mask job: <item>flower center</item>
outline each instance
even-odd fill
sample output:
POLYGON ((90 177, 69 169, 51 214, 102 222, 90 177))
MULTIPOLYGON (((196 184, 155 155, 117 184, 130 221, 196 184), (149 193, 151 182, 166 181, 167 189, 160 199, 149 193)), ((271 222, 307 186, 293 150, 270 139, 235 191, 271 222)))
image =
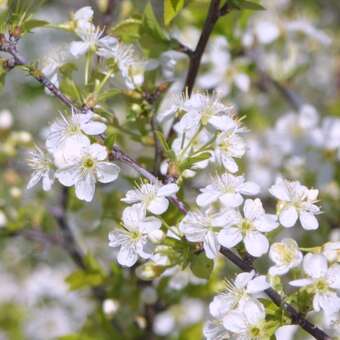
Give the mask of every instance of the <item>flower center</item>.
POLYGON ((324 279, 318 279, 314 284, 315 289, 320 292, 327 292, 328 290, 328 284, 326 280, 324 279))
POLYGON ((275 249, 279 254, 282 262, 286 264, 288 264, 292 262, 294 258, 295 254, 293 250, 286 247, 285 245, 281 244, 277 244, 275 248, 275 249))
POLYGON ((250 221, 246 219, 244 219, 241 224, 241 230, 242 234, 246 234, 252 230, 252 225, 251 221, 250 221))
POLYGON ((72 135, 72 134, 76 134, 80 132, 80 128, 79 126, 74 124, 70 124, 67 129, 68 133, 72 135))
POLYGON ((256 326, 251 326, 250 330, 249 332, 251 337, 256 337, 260 336, 261 332, 260 328, 256 326))
POLYGON ((93 160, 94 159, 88 158, 86 158, 83 162, 83 167, 89 169, 94 167, 95 163, 93 160))
POLYGON ((209 120, 214 114, 213 110, 212 109, 208 107, 209 108, 204 109, 204 110, 201 115, 201 122, 203 126, 206 126, 207 125, 209 120))
POLYGON ((130 234, 131 239, 135 241, 139 240, 140 236, 140 235, 139 231, 132 231, 130 234))

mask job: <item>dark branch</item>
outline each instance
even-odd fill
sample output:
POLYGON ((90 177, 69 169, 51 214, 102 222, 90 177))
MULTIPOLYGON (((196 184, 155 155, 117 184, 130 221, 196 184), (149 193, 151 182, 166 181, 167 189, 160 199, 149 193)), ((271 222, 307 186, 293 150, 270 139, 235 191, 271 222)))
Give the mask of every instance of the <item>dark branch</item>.
POLYGON ((190 62, 184 88, 188 93, 189 97, 191 95, 197 76, 200 66, 202 57, 211 34, 217 21, 220 16, 220 0, 212 0, 209 7, 208 14, 203 27, 199 40, 195 49, 190 56, 190 62))

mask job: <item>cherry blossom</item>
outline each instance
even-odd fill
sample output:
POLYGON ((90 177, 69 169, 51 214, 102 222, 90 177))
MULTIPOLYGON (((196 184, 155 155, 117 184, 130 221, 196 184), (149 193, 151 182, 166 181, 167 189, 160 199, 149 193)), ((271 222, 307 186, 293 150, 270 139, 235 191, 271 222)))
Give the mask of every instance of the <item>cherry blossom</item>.
POLYGON ((256 257, 261 256, 267 252, 269 248, 269 242, 265 235, 261 232, 269 232, 278 227, 275 215, 265 214, 261 201, 258 199, 253 200, 247 199, 243 207, 244 219, 239 213, 235 222, 227 226, 220 231, 218 235, 218 242, 222 245, 229 248, 234 246, 243 240, 246 249, 249 254, 256 257))

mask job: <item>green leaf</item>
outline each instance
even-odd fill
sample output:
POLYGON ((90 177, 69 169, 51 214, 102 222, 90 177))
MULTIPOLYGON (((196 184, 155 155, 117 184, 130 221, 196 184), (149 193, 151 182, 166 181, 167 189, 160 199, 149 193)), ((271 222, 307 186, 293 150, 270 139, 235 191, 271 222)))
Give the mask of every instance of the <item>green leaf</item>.
POLYGON ((112 98, 121 93, 121 90, 119 89, 114 88, 104 92, 98 96, 98 101, 104 101, 112 98))
POLYGON ((253 2, 245 0, 235 0, 233 1, 232 2, 232 6, 233 6, 237 9, 241 9, 258 10, 265 10, 265 8, 261 5, 255 2, 253 2))
POLYGON ((190 266, 192 271, 197 277, 207 279, 209 278, 211 273, 213 269, 213 261, 207 258, 203 252, 202 253, 193 255, 190 266))
POLYGON ((211 156, 212 155, 208 152, 202 152, 201 154, 191 157, 184 161, 181 165, 181 169, 184 170, 189 168, 194 164, 198 162, 206 160, 210 158, 211 156))
POLYGON ((164 0, 164 21, 165 25, 169 25, 171 22, 176 16, 184 6, 185 2, 184 0, 164 0))
POLYGON ((139 39, 140 37, 140 28, 142 24, 142 19, 129 18, 121 22, 112 28, 111 27, 110 33, 124 42, 129 43, 130 43, 139 39))
POLYGON ((90 286, 92 286, 90 287, 101 285, 104 279, 104 278, 101 274, 97 272, 93 273, 89 273, 81 270, 74 272, 68 276, 65 280, 69 286, 70 290, 76 290, 90 286))
POLYGON ((170 147, 165 138, 162 132, 161 131, 157 131, 154 133, 156 133, 158 140, 159 140, 163 150, 167 158, 173 160, 175 159, 175 155, 173 151, 170 147))
POLYGON ((78 103, 81 103, 82 101, 81 95, 79 90, 77 86, 73 80, 69 78, 64 78, 61 82, 60 87, 61 91, 72 99, 78 101, 78 103))
POLYGON ((32 19, 27 21, 23 24, 22 28, 24 32, 29 32, 35 28, 41 27, 45 26, 49 24, 49 22, 42 20, 32 19))
POLYGON ((168 49, 170 39, 167 33, 158 22, 153 10, 152 6, 149 2, 145 9, 142 24, 139 31, 140 35, 140 42, 143 49, 145 53, 148 57, 155 57, 159 56, 159 54, 168 49))

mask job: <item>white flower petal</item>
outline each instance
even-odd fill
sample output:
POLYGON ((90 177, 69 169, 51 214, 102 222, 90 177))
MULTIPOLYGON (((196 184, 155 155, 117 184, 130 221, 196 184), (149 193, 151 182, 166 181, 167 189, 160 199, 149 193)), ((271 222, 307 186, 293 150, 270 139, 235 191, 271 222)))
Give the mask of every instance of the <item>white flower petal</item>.
POLYGON ((269 243, 267 239, 264 235, 259 232, 255 231, 249 231, 251 232, 247 233, 244 239, 245 248, 249 254, 255 257, 259 257, 268 252, 269 247, 269 243))
POLYGON ((106 129, 107 128, 105 124, 100 122, 92 122, 94 121, 87 123, 82 125, 81 128, 86 134, 91 135, 98 135, 103 133, 106 129))
POLYGON ((217 242, 217 238, 214 232, 210 231, 209 230, 205 237, 203 242, 204 248, 206 255, 209 259, 214 259, 218 254, 220 247, 219 243, 217 242))
POLYGON ((96 170, 97 180, 102 183, 108 183, 113 181, 117 179, 119 175, 120 169, 118 166, 112 163, 106 162, 98 162, 96 165, 96 170))
POLYGON ((315 278, 320 278, 325 276, 327 272, 328 268, 327 258, 324 255, 320 254, 312 254, 308 253, 304 258, 303 263, 303 268, 306 274, 307 273, 310 277, 315 278))
POLYGON ((313 280, 311 279, 297 279, 299 280, 294 280, 289 282, 289 285, 296 287, 303 287, 309 285, 313 283, 313 280))
POLYGON ((235 208, 239 206, 243 203, 243 198, 240 194, 236 193, 226 193, 219 197, 219 199, 224 206, 228 207, 235 208))
POLYGON ((242 241, 242 236, 241 232, 238 228, 234 227, 228 227, 223 229, 219 232, 219 233, 217 237, 219 243, 223 246, 229 248, 233 247, 242 241))
POLYGON ((86 42, 80 41, 73 41, 75 42, 71 42, 70 48, 70 52, 74 57, 78 57, 85 54, 89 49, 90 48, 90 44, 86 42))
POLYGON ((219 198, 220 194, 219 192, 207 191, 208 192, 204 192, 198 195, 196 199, 196 203, 201 207, 205 207, 216 201, 219 198))
POLYGON ((87 174, 76 181, 75 186, 75 192, 78 199, 87 201, 88 202, 92 201, 95 191, 95 179, 93 175, 91 174, 87 174))
POLYGON ((80 173, 80 168, 76 165, 74 166, 72 166, 61 169, 58 169, 56 173, 56 177, 62 185, 70 187, 68 186, 70 186, 74 185, 77 180, 78 177, 79 179, 80 173))
POLYGON ((265 309, 263 305, 258 301, 253 299, 251 299, 245 302, 244 306, 243 311, 249 324, 254 325, 258 324, 265 319, 265 309))
POLYGON ((303 228, 307 230, 314 230, 318 229, 319 225, 318 221, 315 216, 311 213, 307 212, 301 212, 300 215, 300 221, 303 228))
POLYGON ((262 275, 256 277, 248 283, 247 288, 247 292, 251 294, 254 294, 262 292, 270 287, 270 285, 264 275, 262 275))
POLYGON ((169 204, 169 200, 164 197, 156 197, 152 200, 151 200, 147 206, 147 208, 152 214, 159 215, 163 214, 168 208, 169 204))
POLYGON ((102 145, 95 143, 94 143, 89 146, 88 151, 91 156, 92 157, 96 160, 102 161, 106 159, 108 153, 106 147, 105 147, 102 145))
POLYGON ((239 190, 242 194, 249 195, 255 195, 259 193, 260 192, 260 188, 259 187, 256 183, 248 181, 240 185, 239 190))
POLYGON ((279 216, 279 220, 281 224, 285 227, 289 228, 294 226, 295 225, 298 218, 298 215, 296 209, 293 207, 285 207, 281 212, 279 216))
POLYGON ((122 266, 131 267, 137 262, 138 257, 136 253, 132 247, 121 247, 119 252, 117 258, 118 263, 122 265, 122 266))
POLYGON ((27 185, 27 189, 31 189, 34 186, 38 184, 41 179, 43 175, 42 172, 38 171, 34 171, 32 174, 30 179, 27 185))
POLYGON ((226 315, 223 319, 223 322, 224 328, 232 332, 239 334, 245 333, 247 329, 247 323, 242 312, 238 311, 232 311, 226 315))
POLYGON ((171 184, 167 184, 159 188, 157 192, 157 195, 161 196, 165 196, 167 197, 173 195, 178 192, 179 188, 177 184, 173 183, 169 183, 171 184))

